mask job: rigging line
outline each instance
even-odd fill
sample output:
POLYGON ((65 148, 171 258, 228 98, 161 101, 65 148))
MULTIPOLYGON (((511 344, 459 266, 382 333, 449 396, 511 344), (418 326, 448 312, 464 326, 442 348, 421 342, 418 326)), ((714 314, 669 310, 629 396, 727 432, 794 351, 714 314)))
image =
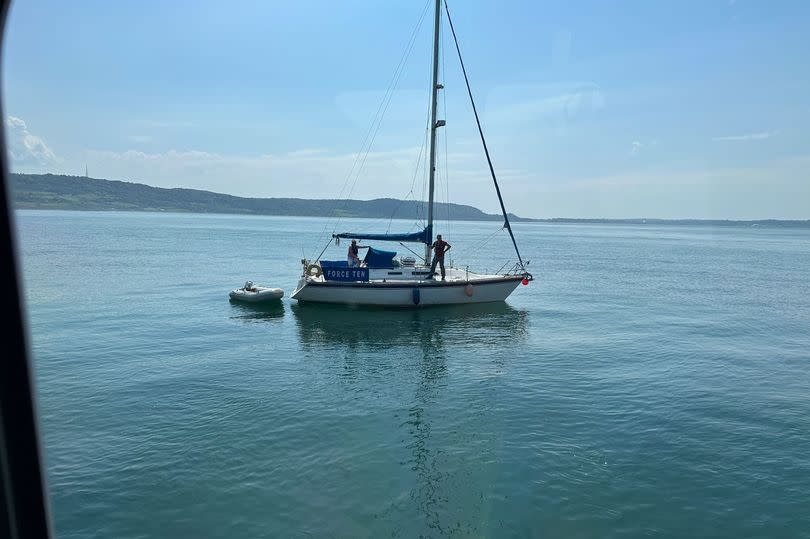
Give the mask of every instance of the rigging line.
MULTIPOLYGON (((447 235, 451 236, 452 232, 451 229, 449 184, 450 184, 449 176, 448 153, 448 138, 447 125, 445 124, 443 132, 443 136, 445 152, 444 175, 445 185, 447 224, 447 235)), ((445 89, 442 94, 444 117, 447 121, 447 101, 446 96, 447 92, 446 87, 447 77, 444 50, 445 32, 441 32, 442 47, 440 48, 442 68, 442 78, 445 85, 445 89)))
MULTIPOLYGON (((425 201, 426 197, 430 163, 428 163, 429 157, 426 151, 424 158, 425 164, 423 168, 422 179, 422 183, 420 211, 420 219, 425 223, 426 216, 424 213, 426 209, 425 201)), ((426 129, 426 145, 428 142, 430 128, 426 129)), ((428 112, 428 126, 430 122, 430 112, 428 112)))
POLYGON ((402 56, 397 65, 390 81, 384 93, 383 98, 379 104, 362 144, 356 156, 352 167, 347 175, 341 195, 353 173, 355 166, 359 160, 360 156, 365 148, 372 132, 379 119, 381 121, 380 114, 385 104, 396 85, 409 55, 414 46, 416 37, 423 21, 427 11, 428 3, 426 3, 418 20, 409 38, 402 56))
MULTIPOLYGON (((410 36, 403 53, 391 79, 364 138, 360 148, 344 181, 340 191, 333 207, 321 233, 321 237, 325 234, 329 224, 329 220, 334 219, 338 209, 337 207, 343 198, 343 194, 354 171, 372 132, 390 92, 392 92, 401 74, 408 57, 415 43, 417 35, 424 19, 424 18, 431 0, 427 0, 420 16, 410 36)), ((335 231, 340 221, 339 215, 335 226, 335 231)), ((344 201, 343 208, 345 208, 346 202, 344 201)), ((382 120, 380 117, 380 124, 382 120)))
POLYGON ((392 223, 394 217, 396 213, 409 196, 413 195, 413 191, 421 164, 422 153, 424 152, 425 146, 424 141, 422 142, 417 159, 415 171, 409 191, 399 203, 394 209, 392 213, 388 223, 387 232, 390 231, 390 227, 392 223))
MULTIPOLYGON (((369 155, 372 147, 379 131, 386 113, 394 96, 394 90, 404 71, 405 65, 416 42, 415 37, 417 33, 414 33, 408 49, 392 84, 390 90, 383 99, 383 104, 382 112, 376 122, 376 126, 369 142, 365 148, 365 152, 355 173, 351 188, 346 198, 349 199, 354 191, 369 155)), ((420 18, 420 27, 422 20, 420 18)))
MULTIPOLYGON (((424 20, 427 9, 430 4, 430 0, 428 0, 422 9, 422 13, 413 30, 404 51, 402 55, 380 103, 368 129, 359 150, 355 156, 354 160, 336 200, 336 204, 331 213, 329 219, 337 218, 333 232, 333 234, 341 220, 341 215, 335 215, 338 209, 337 205, 343 200, 343 205, 341 209, 345 209, 348 201, 349 194, 344 201, 343 195, 356 168, 364 149, 366 149, 366 157, 370 150, 377 132, 387 109, 386 102, 390 103, 394 88, 402 75, 405 65, 416 42, 416 38, 424 20), (369 137, 373 130, 374 134, 369 143, 369 137), (376 123, 377 129, 373 129, 376 123), (382 110, 382 116, 379 114, 382 110)), ((328 220, 324 225, 322 236, 325 232, 329 225, 328 220)), ((354 189, 354 184, 352 184, 352 192, 354 189)))
MULTIPOLYGON (((428 101, 428 107, 425 131, 425 136, 422 140, 411 185, 409 191, 396 207, 389 221, 387 231, 389 231, 395 214, 401 205, 412 195, 415 203, 416 203, 414 190, 419 172, 422 162, 422 156, 427 145, 427 139, 429 131, 430 113, 430 101, 428 101)), ((416 220, 418 224, 420 221, 421 208, 418 202, 415 206, 416 212, 416 220)))
MULTIPOLYGON (((479 250, 481 249, 498 234, 505 228, 502 226, 481 242, 474 247, 479 250)), ((461 249, 456 255, 460 257, 457 259, 466 258, 466 256, 461 257, 461 254, 467 255, 466 254, 470 249, 461 249)))
POLYGON ((423 259, 423 255, 420 255, 415 252, 402 242, 399 242, 399 244, 411 253, 415 255, 417 258, 418 259, 423 259))
MULTIPOLYGON (((427 161, 429 159, 427 151, 424 155, 424 164, 422 182, 422 190, 420 196, 420 204, 417 205, 417 221, 424 227, 426 227, 425 217, 423 213, 425 209, 424 204, 427 187, 428 169, 429 165, 427 161)), ((428 92, 427 109, 425 115, 425 137, 423 141, 424 148, 427 147, 430 134, 431 108, 432 102, 432 92, 428 92)), ((427 86, 430 87, 432 82, 432 65, 431 69, 428 73, 428 82, 427 86)))
POLYGON ((448 20, 455 44, 465 81, 480 136, 496 191, 498 196, 504 219, 504 224, 508 231, 521 266, 525 270, 525 266, 522 260, 511 226, 496 177, 486 142, 484 136, 476 106, 474 100, 466 70, 461 54, 459 45, 450 14, 447 0, 443 0, 448 20))
POLYGON ((370 142, 367 147, 364 155, 357 170, 352 186, 347 196, 347 200, 352 194, 362 172, 365 163, 378 133, 380 129, 386 112, 393 98, 395 88, 404 71, 404 68, 416 42, 416 36, 426 13, 427 9, 427 3, 413 34, 405 55, 393 82, 390 92, 384 100, 385 105, 380 116, 370 142))
MULTIPOLYGON (((352 195, 363 170, 366 161, 370 153, 372 146, 381 127, 384 116, 393 98, 393 91, 388 97, 388 98, 379 121, 372 136, 372 139, 367 147, 356 173, 349 192, 346 199, 346 204, 352 195)), ((397 80, 397 83, 402 73, 401 71, 397 80)))
POLYGON ((445 184, 446 198, 447 220, 448 234, 450 233, 451 223, 451 205, 449 190, 449 185, 450 183, 449 176, 447 140, 447 134, 446 129, 444 134, 445 156, 445 184))
POLYGON ((332 238, 328 238, 326 243, 324 247, 318 256, 314 261, 316 262, 320 260, 321 257, 332 242, 332 238))

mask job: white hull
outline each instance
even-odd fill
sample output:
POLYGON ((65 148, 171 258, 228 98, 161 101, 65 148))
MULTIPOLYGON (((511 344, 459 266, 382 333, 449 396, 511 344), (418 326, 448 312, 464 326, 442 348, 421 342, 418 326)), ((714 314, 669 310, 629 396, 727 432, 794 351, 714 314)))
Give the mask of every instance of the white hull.
POLYGON ((344 282, 335 282, 325 281, 319 278, 302 278, 291 297, 299 301, 357 305, 402 306, 410 306, 469 304, 504 301, 521 282, 523 276, 494 276, 465 280, 432 281, 344 282))
POLYGON ((280 300, 284 294, 283 290, 279 288, 255 287, 247 291, 243 288, 234 290, 229 293, 229 297, 233 300, 251 303, 256 303, 280 300))

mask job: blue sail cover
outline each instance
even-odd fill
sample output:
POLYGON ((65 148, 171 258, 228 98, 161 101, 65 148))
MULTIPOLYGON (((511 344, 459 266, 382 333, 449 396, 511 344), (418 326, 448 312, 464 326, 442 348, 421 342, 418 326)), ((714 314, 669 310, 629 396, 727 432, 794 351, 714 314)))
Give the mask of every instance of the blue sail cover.
POLYGON ((404 234, 354 233, 350 232, 335 234, 332 237, 340 238, 366 240, 382 241, 405 242, 412 242, 430 244, 432 241, 432 227, 427 227, 419 232, 404 234))
POLYGON ((366 255, 364 258, 365 265, 369 268, 390 268, 394 267, 393 259, 397 253, 395 252, 381 250, 369 247, 366 255))

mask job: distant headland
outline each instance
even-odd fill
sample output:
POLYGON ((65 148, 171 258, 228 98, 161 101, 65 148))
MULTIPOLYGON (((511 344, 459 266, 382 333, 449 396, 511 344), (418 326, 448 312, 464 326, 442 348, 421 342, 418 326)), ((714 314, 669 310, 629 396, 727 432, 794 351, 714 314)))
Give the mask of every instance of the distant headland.
MULTIPOLYGON (((426 215, 425 203, 421 201, 392 199, 354 200, 283 198, 246 198, 200 190, 181 188, 160 188, 137 183, 66 175, 12 173, 10 189, 14 209, 37 209, 99 211, 132 211, 242 214, 289 216, 339 216, 353 218, 424 219, 426 215)), ((692 225, 810 228, 810 220, 779 220, 775 219, 745 220, 664 219, 648 218, 609 219, 597 218, 562 218, 532 219, 509 214, 510 221, 573 224, 692 225)), ((442 220, 499 221, 503 219, 502 215, 489 214, 469 205, 436 202, 434 211, 442 220)))
MULTIPOLYGON (((175 212, 243 214, 289 216, 335 216, 365 218, 426 219, 426 204, 420 201, 391 199, 355 200, 281 198, 246 198, 200 190, 180 188, 160 188, 137 183, 64 175, 11 173, 11 196, 15 209, 44 209, 67 210, 175 212)), ((434 212, 440 219, 486 221, 503 220, 503 216, 488 214, 472 206, 436 202, 434 212)), ((523 221, 528 220, 509 213, 510 220, 523 221)))

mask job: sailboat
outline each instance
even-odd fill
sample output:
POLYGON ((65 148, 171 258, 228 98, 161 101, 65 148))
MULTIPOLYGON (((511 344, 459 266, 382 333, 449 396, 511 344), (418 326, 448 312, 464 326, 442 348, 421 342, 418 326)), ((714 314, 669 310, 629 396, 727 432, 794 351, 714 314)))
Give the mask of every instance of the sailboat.
POLYGON ((345 232, 331 235, 337 244, 342 239, 425 244, 425 255, 420 264, 413 257, 398 257, 396 252, 369 247, 368 252, 359 267, 349 265, 348 260, 328 261, 320 258, 325 250, 314 260, 302 259, 303 272, 291 297, 302 302, 411 307, 416 306, 469 304, 504 301, 520 284, 527 285, 533 278, 521 257, 498 184, 485 139, 446 0, 444 5, 480 136, 504 219, 504 227, 510 235, 517 257, 515 265, 506 273, 486 274, 472 272, 467 268, 447 267, 440 281, 431 271, 431 254, 433 242, 434 198, 436 167, 436 131, 445 125, 445 121, 437 119, 438 92, 445 87, 439 82, 440 32, 443 0, 435 0, 430 126, 429 183, 426 226, 419 232, 404 234, 345 232))

